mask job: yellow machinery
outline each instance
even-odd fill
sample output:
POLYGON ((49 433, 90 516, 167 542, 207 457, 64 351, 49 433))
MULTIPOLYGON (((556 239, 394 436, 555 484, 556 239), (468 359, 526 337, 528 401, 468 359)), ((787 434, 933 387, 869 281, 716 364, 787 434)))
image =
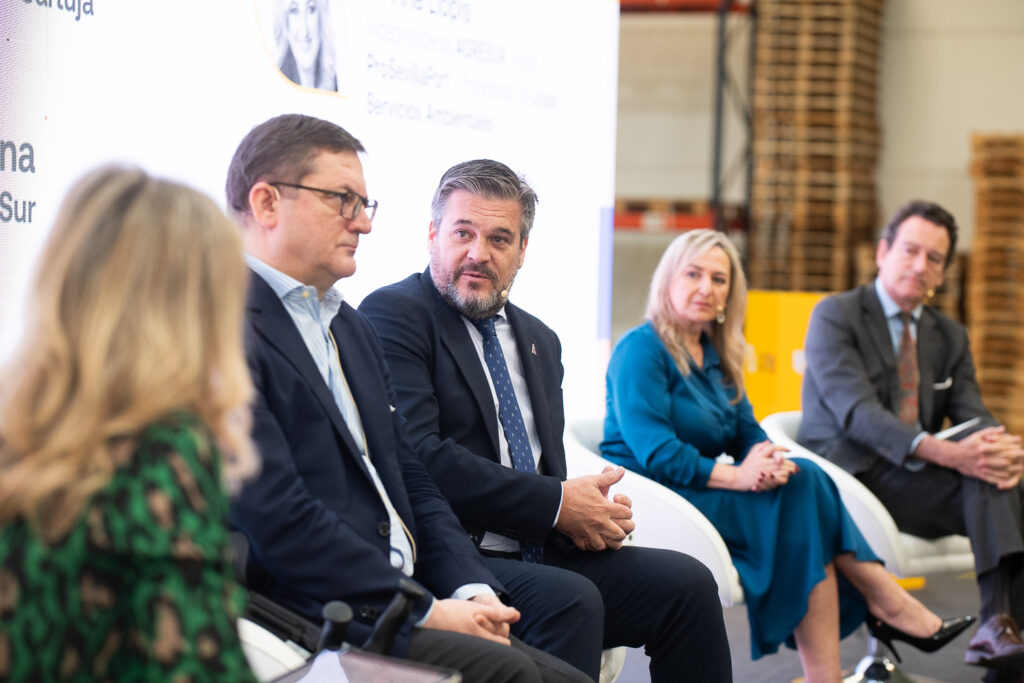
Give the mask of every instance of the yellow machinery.
POLYGON ((800 393, 804 366, 803 345, 808 322, 814 305, 826 296, 826 292, 798 292, 753 290, 749 292, 745 332, 748 347, 745 369, 746 390, 758 420, 770 414, 783 411, 800 410, 800 393))

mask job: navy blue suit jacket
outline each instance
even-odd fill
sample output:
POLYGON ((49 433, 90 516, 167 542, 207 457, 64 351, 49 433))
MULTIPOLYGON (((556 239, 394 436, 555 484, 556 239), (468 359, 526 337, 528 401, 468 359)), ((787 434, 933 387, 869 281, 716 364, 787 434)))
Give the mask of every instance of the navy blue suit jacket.
POLYGON ((535 543, 545 543, 552 536, 567 544, 568 538, 551 532, 561 499, 561 483, 566 477, 562 388, 561 346, 556 334, 541 321, 508 302, 504 308, 518 345, 542 451, 540 461, 542 476, 520 472, 500 464, 498 429, 494 398, 475 347, 461 316, 439 295, 428 270, 371 293, 360 305, 360 310, 376 328, 394 377, 399 409, 404 416, 410 440, 464 526, 478 542, 486 530, 535 543))
MULTIPOLYGON (((355 613, 348 640, 359 643, 370 633, 372 623, 396 593, 402 573, 390 565, 389 516, 328 387, 319 372, 289 314, 273 290, 258 275, 252 274, 246 325, 247 356, 257 393, 253 409, 253 435, 263 463, 258 477, 246 485, 232 507, 232 523, 250 539, 252 561, 267 580, 254 588, 319 621, 322 604, 335 598, 347 601, 355 613)), ((359 410, 369 454, 394 506, 415 539, 418 553, 413 578, 427 589, 427 597, 418 601, 396 642, 395 653, 403 652, 410 626, 424 616, 433 595, 443 599, 466 583, 485 583, 502 592, 501 584, 484 568, 475 549, 405 437, 379 340, 363 318, 345 303, 330 326, 339 348, 343 370, 359 410)))

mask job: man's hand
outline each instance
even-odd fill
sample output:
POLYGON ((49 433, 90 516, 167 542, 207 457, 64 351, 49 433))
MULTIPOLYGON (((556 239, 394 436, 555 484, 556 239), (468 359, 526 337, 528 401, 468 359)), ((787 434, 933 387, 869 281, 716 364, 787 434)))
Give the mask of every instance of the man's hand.
POLYGON ((942 441, 927 435, 922 439, 915 454, 920 458, 957 471, 966 476, 977 478, 1003 489, 1011 488, 1017 485, 1024 471, 1024 451, 1021 447, 1021 437, 1005 433, 1005 427, 999 426, 982 429, 957 442, 942 441))
POLYGON ((608 467, 599 475, 590 475, 567 480, 562 483, 563 493, 562 505, 555 528, 570 537, 579 549, 596 551, 620 548, 624 539, 636 527, 632 519, 631 502, 627 496, 617 494, 614 501, 607 498, 610 487, 623 477, 625 470, 621 467, 608 467))
POLYGON ((445 599, 436 601, 427 619, 422 626, 427 628, 452 631, 483 638, 506 645, 510 645, 509 634, 509 626, 519 620, 520 614, 516 609, 503 605, 496 597, 488 595, 479 595, 470 600, 445 599))
POLYGON ((997 485, 998 489, 1007 489, 1015 487, 1020 480, 1024 469, 1024 451, 1021 447, 1021 437, 1003 432, 998 434, 988 435, 983 438, 990 448, 997 449, 989 455, 982 458, 981 466, 982 470, 999 478, 997 485))

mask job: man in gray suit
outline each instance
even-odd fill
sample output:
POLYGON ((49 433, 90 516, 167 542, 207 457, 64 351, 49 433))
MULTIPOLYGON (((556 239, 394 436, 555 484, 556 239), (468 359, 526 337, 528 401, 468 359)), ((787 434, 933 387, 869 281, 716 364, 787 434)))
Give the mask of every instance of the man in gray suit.
POLYGON ((971 538, 981 596, 982 625, 968 647, 966 662, 993 667, 986 680, 1020 680, 1024 649, 1016 622, 1024 618, 1024 527, 1021 479, 1024 463, 1020 437, 1008 434, 982 405, 965 328, 923 302, 940 285, 956 244, 957 227, 953 216, 936 204, 915 200, 900 209, 884 230, 875 255, 880 274, 874 283, 824 299, 813 311, 805 343, 807 367, 803 380, 800 443, 851 472, 881 499, 901 530, 924 537, 965 534, 971 538), (946 417, 955 425, 979 417, 977 424, 957 441, 935 438, 946 417))

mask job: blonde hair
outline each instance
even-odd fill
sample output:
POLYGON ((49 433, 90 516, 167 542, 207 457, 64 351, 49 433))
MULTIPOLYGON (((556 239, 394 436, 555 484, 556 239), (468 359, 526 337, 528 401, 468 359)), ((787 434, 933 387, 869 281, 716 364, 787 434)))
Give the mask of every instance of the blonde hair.
POLYGON ((687 231, 673 240, 664 253, 652 277, 645 316, 652 323, 683 376, 689 376, 691 358, 682 341, 677 314, 673 308, 670 298, 671 285, 682 269, 715 247, 722 248, 730 262, 730 288, 725 307, 725 322, 711 321, 706 330, 721 359, 725 381, 736 389, 732 403, 740 402, 745 392, 742 368, 746 347, 743 330, 747 301, 747 285, 737 250, 724 233, 706 229, 687 231))
POLYGON ((139 169, 105 166, 88 174, 76 183, 64 200, 37 267, 26 334, 5 371, 0 393, 0 523, 23 516, 51 540, 67 531, 90 496, 109 482, 117 463, 148 425, 180 410, 195 414, 210 430, 223 452, 225 480, 232 485, 255 470, 255 454, 249 435, 249 401, 253 392, 242 348, 242 322, 247 274, 238 229, 209 198, 185 186, 151 177, 139 169))

